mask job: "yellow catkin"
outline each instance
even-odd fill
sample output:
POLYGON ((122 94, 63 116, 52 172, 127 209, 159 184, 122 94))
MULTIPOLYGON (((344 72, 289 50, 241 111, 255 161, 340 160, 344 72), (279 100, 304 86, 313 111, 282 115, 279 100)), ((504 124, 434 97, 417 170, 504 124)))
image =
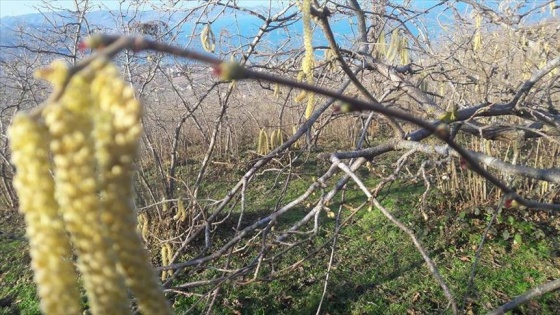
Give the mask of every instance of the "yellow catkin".
POLYGON ((297 103, 299 103, 303 101, 308 95, 307 91, 304 90, 299 93, 299 94, 295 96, 294 101, 297 103))
POLYGON ((481 31, 482 19, 483 21, 482 15, 478 14, 476 14, 475 19, 475 34, 473 38, 473 50, 476 51, 480 49, 482 45, 482 38, 481 31))
MULTIPOLYGON (((303 0, 301 6, 303 18, 304 38, 304 42, 305 54, 302 63, 302 70, 309 84, 313 84, 314 51, 313 49, 312 42, 313 33, 311 25, 311 0, 303 0)), ((307 99, 308 101, 305 113, 306 120, 310 118, 314 108, 314 94, 310 93, 309 94, 307 99)))
POLYGON ((200 37, 202 46, 205 51, 213 53, 215 51, 216 43, 216 39, 214 34, 211 28, 210 24, 206 24, 202 31, 201 32, 200 37))
POLYGON ((281 93, 280 90, 280 86, 277 82, 274 86, 274 94, 273 94, 276 99, 278 99, 279 98, 281 93))
POLYGON ((405 36, 404 35, 401 39, 400 58, 400 60, 401 64, 405 65, 409 63, 409 49, 408 38, 405 36))
POLYGON ((268 150, 269 143, 267 134, 265 129, 261 129, 259 135, 257 149, 257 154, 261 155, 265 155, 268 153, 269 149, 268 150))
POLYGON ((269 136, 270 139, 269 144, 269 148, 270 150, 274 149, 277 145, 276 130, 272 130, 269 136))
MULTIPOLYGON (((297 141, 292 145, 294 149, 299 149, 301 148, 300 141, 298 141, 302 139, 300 139, 297 141)), ((296 125, 295 125, 293 126, 292 127, 292 135, 295 135, 296 134, 298 129, 296 125)))
POLYGON ((275 129, 277 130, 273 130, 270 135, 270 148, 271 150, 283 144, 282 130, 280 129, 275 129))
POLYGON ((394 28, 392 32, 391 39, 390 41, 388 51, 387 49, 386 56, 387 60, 391 61, 392 62, 395 58, 396 56, 400 55, 400 48, 402 41, 401 42, 400 32, 398 28, 394 28))
POLYGON ((279 145, 283 145, 284 143, 283 134, 281 129, 278 129, 277 132, 278 141, 279 145))
POLYGON ((314 98, 314 94, 312 93, 310 93, 308 97, 308 101, 306 109, 305 114, 306 119, 309 119, 311 116, 313 112, 315 105, 314 98))
POLYGON ((335 66, 337 58, 336 54, 333 49, 329 49, 326 49, 324 55, 324 59, 327 64, 327 69, 328 71, 332 71, 335 70, 335 66))
MULTIPOLYGON (((168 248, 167 244, 163 244, 161 248, 161 254, 160 252, 161 258, 161 262, 162 266, 164 266, 168 265, 168 248)), ((161 279, 162 281, 166 280, 167 276, 167 271, 165 270, 164 269, 161 273, 161 279)))
MULTIPOLYGON (((33 265, 43 310, 47 314, 79 314, 80 302, 75 285, 77 277, 68 258, 70 250, 67 234, 78 256, 78 268, 82 274, 92 314, 131 314, 127 285, 135 295, 141 314, 172 314, 171 310, 136 229, 137 222, 132 200, 132 172, 141 130, 141 108, 132 90, 120 77, 116 68, 106 60, 97 59, 71 77, 59 99, 48 103, 31 116, 20 115, 14 122, 11 132, 14 164, 18 167, 15 183, 24 213, 28 213, 28 235, 41 235, 41 244, 58 257, 43 254, 33 265), (54 170, 54 180, 49 171, 51 159, 54 170), (28 121, 39 121, 35 126, 28 121), (39 133, 32 128, 43 128, 39 133)), ((55 62, 48 68, 37 72, 38 76, 51 82, 56 92, 62 91, 62 83, 67 81, 68 71, 63 63, 55 62)), ((46 250, 30 240, 32 257, 46 250)))
MULTIPOLYGON (((130 314, 129 303, 123 276, 118 272, 116 254, 101 219, 101 204, 97 196, 96 167, 94 143, 91 137, 93 126, 92 116, 95 112, 92 107, 92 97, 90 87, 92 78, 86 70, 75 75, 69 82, 65 92, 58 103, 48 104, 43 110, 44 119, 52 139, 50 145, 55 168, 55 197, 61 209, 65 226, 78 255, 78 268, 82 274, 92 314, 130 314)), ((56 64, 51 67, 60 67, 64 65, 56 64)))
POLYGON ((137 232, 141 235, 144 242, 148 242, 149 226, 149 220, 146 214, 144 213, 143 213, 139 215, 137 219, 138 219, 137 232))
MULTIPOLYGON (((173 249, 171 244, 167 243, 166 242, 163 246, 162 244, 161 252, 161 256, 162 266, 166 266, 172 261, 173 253, 173 249)), ((163 281, 172 276, 174 271, 170 270, 163 270, 161 274, 161 280, 163 281)))
POLYGON ((100 120, 95 131, 96 153, 98 161, 100 193, 103 207, 102 221, 106 226, 115 251, 125 276, 126 283, 136 297, 140 311, 144 314, 172 314, 171 308, 166 300, 156 274, 149 261, 149 254, 144 248, 141 240, 135 229, 136 223, 136 215, 132 201, 133 191, 132 183, 134 167, 133 162, 138 150, 138 142, 142 131, 141 124, 141 106, 134 96, 133 90, 120 78, 118 72, 114 66, 106 66, 99 70, 91 85, 95 95, 94 104, 98 105, 96 109, 100 120))
MULTIPOLYGON (((167 264, 171 263, 172 259, 174 254, 172 245, 170 243, 166 243, 167 248, 167 264)), ((170 277, 173 275, 173 271, 171 270, 167 270, 167 276, 170 277)))
POLYGON ((54 198, 54 182, 49 172, 50 167, 48 147, 48 134, 45 126, 33 120, 27 115, 17 115, 8 131, 12 152, 12 160, 17 169, 14 179, 14 186, 19 196, 20 210, 25 216, 30 248, 31 266, 34 271, 34 279, 37 284, 37 289, 40 300, 41 311, 45 314, 81 314, 81 303, 77 280, 77 274, 71 258, 71 248, 58 211, 58 205, 54 198))
POLYGON ((379 58, 386 55, 387 51, 387 47, 385 33, 382 29, 378 37, 375 47, 376 57, 379 58))
POLYGON ((173 219, 178 221, 183 222, 185 221, 187 217, 187 213, 182 198, 179 198, 177 202, 177 212, 173 219))

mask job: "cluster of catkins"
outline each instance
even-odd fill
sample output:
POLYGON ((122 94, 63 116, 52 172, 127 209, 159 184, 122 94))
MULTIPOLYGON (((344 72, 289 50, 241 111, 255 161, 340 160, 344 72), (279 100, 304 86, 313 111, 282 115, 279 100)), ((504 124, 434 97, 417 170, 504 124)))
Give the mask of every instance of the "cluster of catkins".
POLYGON ((89 308, 92 314, 128 314, 132 313, 128 288, 134 296, 140 312, 144 314, 172 314, 155 273, 149 262, 149 255, 136 231, 136 218, 132 198, 132 182, 133 164, 141 131, 141 106, 134 97, 133 91, 120 77, 118 70, 107 60, 98 57, 76 73, 71 74, 64 62, 54 62, 50 67, 37 71, 37 76, 52 82, 56 96, 35 111, 17 114, 8 132, 12 149, 12 160, 17 170, 14 183, 20 202, 20 211, 25 215, 35 280, 43 314, 81 314, 84 307, 80 294, 78 273, 87 294, 89 308))

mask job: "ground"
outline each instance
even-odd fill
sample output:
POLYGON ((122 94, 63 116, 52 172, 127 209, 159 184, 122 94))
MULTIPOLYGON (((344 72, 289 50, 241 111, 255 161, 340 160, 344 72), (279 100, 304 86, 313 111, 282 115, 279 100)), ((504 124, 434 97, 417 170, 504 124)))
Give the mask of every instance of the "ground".
MULTIPOLYGON (((559 221, 557 217, 539 212, 512 210, 500 214, 490 231, 476 270, 475 281, 468 283, 477 247, 493 211, 492 207, 477 207, 451 208, 443 206, 441 197, 435 193, 431 198, 426 221, 418 211, 417 202, 423 188, 416 183, 399 182, 381 201, 398 218, 412 228, 439 268, 461 307, 469 314, 485 313, 533 287, 560 277, 559 221)), ((378 210, 365 208, 355 213, 353 209, 364 200, 351 184, 346 192, 346 200, 342 216, 348 219, 346 226, 339 235, 326 293, 322 305, 323 314, 420 314, 451 313, 441 289, 430 274, 422 258, 408 237, 386 219, 378 210)), ((286 252, 275 266, 276 271, 286 268, 284 272, 274 272, 266 265, 255 280, 251 275, 223 284, 213 308, 214 314, 314 314, 321 300, 331 249, 335 220, 325 214, 321 217, 322 227, 316 238, 294 251, 286 252), (315 250, 316 254, 301 263, 296 263, 315 250)), ((40 314, 29 267, 30 259, 24 234, 23 217, 13 210, 3 210, 0 225, 0 314, 40 314)), ((547 294, 516 309, 512 314, 560 314, 560 291, 547 294)), ((170 295, 177 313, 201 313, 205 308, 205 302, 201 302, 200 295, 212 291, 213 287, 199 287, 189 291, 189 295, 170 295)), ((271 199, 269 189, 275 177, 264 174, 254 180, 253 185, 262 185, 262 190, 246 197, 257 208, 266 208, 271 199)), ((289 194, 295 194, 306 186, 312 174, 301 172, 289 194)), ((207 270, 178 279, 175 284, 210 278, 212 271, 207 270)), ((307 210, 303 207, 292 212, 277 224, 287 225, 303 216, 307 210)), ((241 265, 254 254, 250 249, 245 254, 233 257, 230 266, 241 265)), ((246 213, 244 222, 248 224, 264 213, 246 213)), ((225 231, 213 246, 222 244, 231 236, 225 231)), ((330 208, 338 209, 339 198, 330 208)), ((237 217, 231 216, 231 222, 237 222, 237 217)))

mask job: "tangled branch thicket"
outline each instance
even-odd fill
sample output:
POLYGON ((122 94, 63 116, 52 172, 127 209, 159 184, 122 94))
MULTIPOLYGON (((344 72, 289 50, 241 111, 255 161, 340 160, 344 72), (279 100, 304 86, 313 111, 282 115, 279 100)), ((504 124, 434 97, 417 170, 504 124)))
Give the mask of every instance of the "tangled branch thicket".
MULTIPOLYGON (((136 162, 135 188, 139 232, 151 254, 170 299, 189 301, 190 310, 203 309, 210 313, 228 284, 243 285, 282 278, 315 256, 330 251, 323 292, 317 307, 319 313, 328 290, 329 276, 342 231, 364 210, 379 211, 412 240, 454 314, 468 309, 470 293, 457 294, 474 281, 478 259, 497 214, 506 211, 558 226, 557 214, 560 209, 560 31, 555 1, 504 2, 489 6, 473 1, 425 2, 405 1, 401 6, 387 1, 349 1, 289 1, 263 8, 242 7, 234 1, 209 1, 182 8, 180 3, 169 4, 160 21, 120 20, 123 33, 136 36, 94 35, 85 40, 86 30, 67 28, 67 33, 49 35, 63 37, 71 52, 65 58, 75 62, 68 77, 77 76, 101 58, 114 58, 144 105, 142 144, 136 162), (412 183, 422 189, 413 214, 427 222, 443 213, 451 217, 463 209, 490 206, 493 213, 476 249, 471 275, 465 283, 453 283, 444 275, 415 229, 398 217, 399 209, 382 202, 398 186, 412 183), (219 29, 219 19, 241 13, 260 23, 250 41, 240 42, 231 29, 219 29), (191 25, 188 42, 174 45, 184 35, 184 26, 191 25), (216 57, 196 52, 198 47, 215 52, 216 57), (289 34, 302 23, 306 34, 289 34), (95 48, 87 59, 78 48, 95 48), (341 35, 345 21, 351 21, 352 28, 341 35), (352 190, 358 203, 347 197, 352 190)), ((2 131, 16 113, 37 107, 48 91, 25 72, 50 61, 58 50, 47 38, 35 47, 20 33, 23 45, 3 46, 17 58, 3 60, 2 131)), ((15 169, 9 162, 10 152, 2 146, 2 201, 11 208, 19 204, 11 183, 15 169)), ((83 21, 89 1, 77 2, 77 25, 90 26, 83 21)), ((548 291, 559 288, 558 280, 547 286, 548 291)), ((141 5, 130 5, 128 9, 140 13, 141 5)), ((511 302, 502 312, 518 305, 511 302)), ((70 92, 63 88, 58 95, 70 92)))

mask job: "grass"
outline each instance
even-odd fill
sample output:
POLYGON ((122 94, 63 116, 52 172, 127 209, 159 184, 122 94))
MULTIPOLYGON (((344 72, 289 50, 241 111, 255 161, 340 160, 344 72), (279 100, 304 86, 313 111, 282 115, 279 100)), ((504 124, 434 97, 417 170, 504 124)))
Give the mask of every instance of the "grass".
POLYGON ((29 266, 30 260, 27 244, 24 236, 22 218, 12 211, 3 211, 0 221, 0 314, 4 315, 13 314, 40 314, 38 299, 36 295, 36 290, 32 280, 33 275, 29 266))
MULTIPOLYGON (((484 211, 448 209, 443 210, 436 207, 428 212, 429 220, 424 222, 416 206, 423 188, 415 184, 398 183, 383 197, 383 204, 393 211, 396 216, 414 230, 439 267, 440 271, 453 291, 460 306, 473 313, 483 313, 500 305, 531 288, 560 276, 556 265, 559 261, 553 247, 558 235, 554 228, 545 233, 542 226, 517 214, 501 214, 492 228, 481 255, 473 285, 469 288, 469 277, 477 247, 490 216, 484 211)), ((424 261, 408 237, 392 224, 377 209, 369 212, 363 208, 340 233, 325 298, 322 305, 322 314, 401 314, 450 313, 447 300, 427 269, 424 261)), ((321 229, 318 236, 299 250, 286 253, 275 269, 280 269, 303 259, 308 253, 326 243, 325 248, 303 263, 278 276, 264 267, 253 283, 244 279, 223 284, 212 310, 214 314, 315 314, 321 299, 330 252, 330 242, 335 226, 334 220, 323 215, 321 229)), ((260 176, 251 185, 258 188, 246 199, 255 209, 270 209, 275 198, 266 187, 270 187, 273 176, 260 176)), ((560 308, 560 294, 551 293, 518 308, 519 314, 556 314, 560 308)), ((201 313, 206 310, 206 302, 193 297, 176 297, 175 307, 179 314, 188 312, 201 313)), ((306 188, 313 174, 306 174, 293 182, 284 200, 290 200, 306 188)), ((345 204, 354 208, 365 200, 351 183, 346 193, 345 204)), ((282 223, 288 225, 303 216, 308 210, 303 207, 290 212, 282 223)), ((181 278, 178 283, 210 278, 207 273, 181 278)), ((204 294, 213 291, 213 287, 202 287, 188 292, 194 294, 204 294)), ((234 256, 229 264, 232 268, 241 266, 246 260, 234 256)), ((373 186, 375 181, 367 178, 366 185, 373 186)), ((347 217, 351 210, 345 209, 342 217, 347 217)), ((224 261, 216 261, 212 266, 220 266, 224 261)), ((253 257, 249 251, 243 258, 253 257)), ((330 209, 338 209, 336 202, 330 209)))
MULTIPOLYGON (((323 306, 324 313, 335 314, 359 314, 448 313, 446 301, 440 289, 427 270, 421 257, 408 239, 376 211, 364 213, 340 235, 336 258, 330 276, 329 288, 323 306)), ((215 314, 305 314, 314 313, 320 301, 329 254, 326 249, 284 277, 245 285, 227 284, 221 294, 223 303, 214 305, 215 314)), ((539 250, 529 251, 531 244, 512 252, 507 252, 508 243, 501 241, 492 241, 482 255, 472 296, 466 303, 467 307, 475 313, 482 313, 539 284, 558 276, 558 270, 550 266, 550 262, 542 259, 548 254, 539 250), (507 262, 497 266, 496 255, 507 262)), ((458 299, 464 295, 472 261, 463 257, 473 256, 473 250, 458 255, 453 242, 442 248, 429 248, 432 241, 443 237, 439 231, 424 237, 423 241, 438 264, 441 272, 453 289, 458 299)), ((558 310, 558 293, 552 293, 519 308, 520 313, 556 314, 558 310)), ((329 222, 323 230, 323 235, 318 237, 317 242, 325 241, 329 233, 329 222)), ((286 260, 294 261, 302 257, 302 253, 292 253, 286 260)), ((178 302, 176 309, 186 311, 181 307, 191 304, 178 302)), ((195 312, 203 312, 203 304, 195 312)), ((403 219, 412 215, 403 215, 403 219)))
MULTIPOLYGON (((478 244, 491 216, 489 208, 458 209, 451 207, 442 207, 437 192, 432 197, 434 207, 427 210, 428 220, 424 221, 418 209, 418 201, 424 187, 414 183, 398 182, 382 195, 382 203, 392 211, 395 216, 413 230, 438 266, 441 273, 454 293, 459 306, 471 314, 483 313, 504 303, 531 288, 560 276, 558 248, 558 220, 553 217, 539 217, 527 212, 513 210, 500 214, 489 233, 477 267, 473 285, 469 287, 469 277, 478 244)), ((354 184, 350 184, 344 193, 344 206, 340 217, 350 221, 339 233, 326 294, 322 304, 322 314, 449 314, 448 302, 410 239, 375 209, 368 211, 366 206, 351 217, 352 209, 366 201, 354 184)), ((335 227, 335 220, 323 213, 320 218, 321 226, 317 236, 296 249, 281 254, 279 247, 273 247, 266 257, 279 256, 272 262, 263 264, 255 279, 252 274, 222 284, 212 310, 212 314, 314 314, 321 300, 335 227), (315 249, 317 253, 296 265, 315 249)), ((38 314, 39 310, 31 275, 28 256, 20 220, 2 220, 0 248, 1 276, 0 298, 11 297, 10 305, 0 307, 0 314, 38 314), (7 233, 17 237, 9 239, 3 237, 7 233)), ((313 177, 320 175, 328 165, 303 161, 290 175, 292 180, 284 195, 280 193, 287 172, 273 171, 260 173, 252 181, 246 196, 247 206, 243 222, 243 227, 275 209, 278 198, 284 203, 300 194, 307 188, 313 177)), ((172 296, 174 307, 178 314, 205 312, 209 300, 200 296, 214 291, 214 286, 192 288, 184 295, 172 296)), ((560 293, 552 292, 521 306, 513 314, 558 314, 560 310, 560 293)), ((220 177, 220 181, 210 181, 201 190, 201 196, 223 196, 230 180, 223 172, 214 170, 208 175, 220 177)), ((212 249, 219 248, 232 236, 238 213, 234 212, 215 237, 212 249)), ((244 265, 258 253, 260 246, 252 246, 231 256, 229 267, 234 269, 244 265)), ((213 267, 190 273, 176 280, 175 284, 211 278, 223 274, 213 267)), ((285 228, 301 218, 309 211, 309 206, 303 205, 288 212, 278 223, 278 229, 285 228)), ((366 185, 373 187, 377 181, 363 172, 366 185)), ((334 212, 342 201, 339 194, 330 207, 334 212)), ((219 259, 208 265, 217 268, 224 266, 225 260, 219 259)), ((318 200, 320 191, 309 201, 318 200)))

